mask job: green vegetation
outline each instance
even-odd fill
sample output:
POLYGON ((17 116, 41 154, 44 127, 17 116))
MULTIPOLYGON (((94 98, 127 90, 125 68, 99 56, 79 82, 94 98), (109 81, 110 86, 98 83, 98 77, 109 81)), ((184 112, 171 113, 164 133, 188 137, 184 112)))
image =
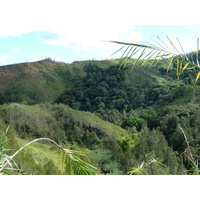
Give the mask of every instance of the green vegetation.
MULTIPOLYGON (((9 126, 6 130, 1 143, 0 142, 1 147, 0 162, 0 174, 8 174, 7 170, 13 170, 20 171, 16 163, 13 159, 13 158, 25 148, 33 143, 40 141, 46 141, 50 142, 54 145, 60 149, 63 155, 62 162, 62 168, 61 168, 59 173, 67 175, 91 175, 98 174, 99 170, 93 166, 86 162, 81 159, 76 155, 83 155, 81 152, 65 149, 54 141, 48 138, 39 138, 27 143, 23 146, 11 156, 7 155, 2 153, 9 150, 1 148, 4 146, 5 142, 7 142, 6 137, 8 130, 9 126), (16 166, 16 168, 12 168, 12 163, 10 162, 13 162, 16 166), (10 168, 7 167, 9 164, 10 168)), ((52 172, 52 168, 55 168, 54 163, 52 160, 47 160, 47 157, 45 157, 46 162, 44 166, 44 168, 40 166, 39 171, 41 174, 41 170, 46 168, 46 173, 50 174, 54 174, 52 172)), ((36 147, 40 149, 40 151, 43 150, 45 154, 46 154, 48 150, 43 148, 38 147, 36 147)), ((37 157, 41 159, 41 153, 39 151, 37 157)), ((32 149, 34 150, 29 149, 29 151, 33 152, 36 150, 32 149)))
POLYGON ((198 165, 200 141, 199 134, 200 130, 199 85, 196 81, 196 73, 195 69, 183 71, 179 81, 176 80, 177 72, 175 63, 171 62, 171 68, 165 73, 171 59, 160 59, 155 67, 150 67, 152 60, 139 60, 130 58, 125 67, 117 68, 119 60, 91 61, 75 62, 71 64, 58 63, 48 59, 37 62, 0 67, 0 78, 1 82, 0 93, 0 136, 3 142, 0 144, 1 154, 0 160, 6 156, 11 156, 24 145, 31 143, 14 157, 9 170, 2 171, 11 174, 89 174, 85 170, 80 171, 75 166, 67 167, 72 160, 64 160, 62 151, 58 147, 68 150, 76 161, 80 159, 82 164, 94 166, 98 170, 93 173, 109 174, 198 174, 198 165), (46 138, 57 143, 57 147, 51 141, 36 140, 40 138, 46 138), (196 83, 196 94, 194 97, 194 83, 196 83), (10 130, 4 131, 10 125, 10 130), (183 135, 187 135, 187 141, 183 135))

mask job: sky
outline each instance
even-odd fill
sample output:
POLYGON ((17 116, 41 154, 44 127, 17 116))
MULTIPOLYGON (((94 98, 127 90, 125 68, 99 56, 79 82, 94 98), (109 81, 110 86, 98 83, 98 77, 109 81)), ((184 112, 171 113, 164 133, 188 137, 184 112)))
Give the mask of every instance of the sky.
MULTIPOLYGON (((122 46, 108 42, 110 40, 114 40, 126 42, 151 42, 157 39, 156 37, 159 36, 165 41, 165 33, 172 39, 178 37, 187 53, 196 49, 197 38, 200 37, 200 25, 195 25, 195 15, 192 21, 188 16, 188 12, 180 18, 179 14, 176 10, 176 6, 165 5, 165 9, 153 8, 160 1, 141 1, 137 4, 130 0, 117 1, 103 0, 99 1, 91 0, 74 0, 72 1, 64 0, 7 0, 0 3, 1 8, 0 17, 0 65, 4 65, 25 62, 30 62, 40 60, 49 57, 54 60, 69 63, 75 61, 97 59, 110 59, 112 54, 122 46)), ((181 11, 183 14, 187 6, 182 8, 181 11)), ((195 14, 196 8, 191 11, 195 14)))
MULTIPOLYGON (((160 0, 98 0, 0 0, 0 65, 4 65, 25 62, 30 62, 50 57, 55 60, 70 63, 78 60, 101 59, 109 58, 120 46, 104 41, 115 40, 126 42, 144 42, 153 40, 158 36, 165 39, 164 33, 173 39, 177 37, 181 40, 182 45, 188 52, 196 49, 196 43, 197 39, 200 35, 199 14, 199 1, 189 0, 191 1, 175 0, 162 1, 160 0)), ((133 188, 132 183, 128 184, 133 188)), ((144 183, 143 179, 142 181, 139 185, 144 183)), ((178 183, 176 179, 174 183, 178 183)), ((57 194, 60 194, 60 189, 57 194)), ((178 184, 186 182, 183 181, 178 184)))

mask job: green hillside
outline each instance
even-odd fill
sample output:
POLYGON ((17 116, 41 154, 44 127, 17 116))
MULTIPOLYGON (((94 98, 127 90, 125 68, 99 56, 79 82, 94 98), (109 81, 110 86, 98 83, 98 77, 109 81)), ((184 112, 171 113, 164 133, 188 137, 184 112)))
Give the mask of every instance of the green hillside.
MULTIPOLYGON (((127 67, 119 69, 117 65, 118 60, 92 61, 75 62, 70 64, 55 62, 50 59, 46 59, 36 62, 5 66, 0 67, 0 130, 2 136, 6 127, 10 125, 7 148, 13 149, 10 155, 24 144, 36 138, 48 137, 68 149, 82 151, 88 156, 82 158, 99 169, 101 174, 127 174, 131 169, 139 167, 143 163, 145 167, 143 174, 187 174, 192 167, 185 153, 187 149, 187 144, 179 126, 183 128, 190 143, 192 152, 195 156, 199 156, 199 137, 200 125, 199 121, 200 113, 199 85, 196 89, 196 96, 194 96, 194 84, 195 73, 191 70, 185 72, 179 81, 176 78, 176 70, 172 67, 167 75, 166 70, 168 59, 161 60, 156 67, 149 67, 148 61, 141 68, 140 62, 132 71, 132 60, 128 63, 127 67)), ((45 142, 40 142, 31 145, 17 155, 16 160, 21 170, 20 174, 63 174, 62 165, 62 158, 60 152, 51 145, 45 142)))
POLYGON ((73 65, 68 65, 64 63, 56 63, 50 59, 47 59, 36 62, 30 63, 25 63, 14 65, 5 66, 0 68, 0 80, 1 78, 0 91, 1 103, 12 102, 20 102, 30 104, 34 104, 40 102, 52 102, 64 91, 66 87, 71 84, 71 76, 74 76, 76 74, 82 76, 81 72, 79 73, 80 66, 74 68, 73 65))
MULTIPOLYGON (((59 143, 62 144, 68 148, 77 149, 81 148, 85 151, 89 152, 94 149, 99 148, 106 148, 107 143, 111 143, 119 138, 130 134, 125 130, 108 122, 102 120, 93 114, 90 113, 73 110, 67 106, 61 105, 42 104, 33 106, 28 106, 12 103, 14 104, 2 105, 0 109, 0 114, 2 121, 2 130, 7 124, 11 124, 11 134, 9 144, 12 149, 16 149, 26 141, 36 138, 43 138, 45 137, 50 138, 59 143)), ((19 156, 17 160, 21 163, 23 169, 25 163, 25 172, 33 171, 33 173, 42 173, 36 171, 27 165, 27 161, 33 163, 36 156, 41 157, 41 161, 44 163, 48 162, 58 162, 59 156, 55 157, 55 153, 51 154, 50 147, 42 145, 38 146, 38 149, 35 144, 35 148, 30 146, 31 151, 27 151, 28 155, 24 154, 25 158, 19 156), (40 155, 40 151, 42 151, 42 155, 40 155), (21 159, 25 159, 22 163, 21 159)))
MULTIPOLYGON (((64 105, 57 105, 43 104, 32 106, 21 105, 12 103, 14 104, 2 105, 0 111, 2 132, 6 124, 10 124, 12 128, 9 134, 9 139, 8 148, 17 149, 30 139, 47 137, 52 139, 66 147, 76 150, 80 150, 86 153, 92 163, 104 172, 114 174, 124 174, 129 170, 131 166, 139 164, 144 158, 144 154, 148 152, 149 148, 154 151, 167 157, 169 153, 172 154, 174 161, 177 166, 170 166, 167 173, 174 173, 179 171, 177 161, 175 155, 172 150, 167 144, 162 134, 158 131, 151 131, 146 128, 139 133, 135 129, 131 130, 126 130, 109 122, 106 122, 95 115, 91 113, 78 111, 72 109, 64 105), (154 140, 162 144, 158 151, 156 146, 149 146, 154 140), (152 134, 153 138, 149 138, 148 133, 152 134), (148 141, 145 140, 147 136, 148 141), (140 148, 142 144, 144 147, 140 148)), ((20 166, 24 173, 33 174, 59 173, 59 167, 61 163, 60 157, 53 147, 44 144, 36 145, 36 144, 26 149, 24 152, 20 153, 16 160, 20 166), (48 167, 50 162, 52 166, 52 171, 48 167)), ((163 173, 158 167, 157 172, 163 173)), ((162 162, 168 162, 164 157, 162 162)))

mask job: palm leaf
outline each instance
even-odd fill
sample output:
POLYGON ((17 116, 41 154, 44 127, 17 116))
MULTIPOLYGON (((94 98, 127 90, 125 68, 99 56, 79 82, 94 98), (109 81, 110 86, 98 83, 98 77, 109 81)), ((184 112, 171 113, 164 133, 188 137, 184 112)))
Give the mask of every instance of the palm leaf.
POLYGON ((122 47, 112 54, 111 56, 115 55, 117 53, 122 50, 125 46, 122 46, 122 47))
POLYGON ((161 42, 167 49, 169 52, 170 50, 170 48, 165 44, 161 38, 157 36, 157 37, 161 42))
POLYGON ((146 49, 147 48, 144 48, 137 60, 133 63, 133 68, 135 66, 145 53, 146 49))
POLYGON ((198 81, 200 77, 200 72, 198 72, 198 73, 195 80, 194 85, 195 90, 196 90, 196 86, 198 81))
POLYGON ((178 38, 177 39, 177 40, 182 51, 184 56, 185 56, 186 60, 188 60, 188 58, 180 42, 178 38))
MULTIPOLYGON (((132 58, 137 55, 137 57, 133 64, 133 68, 141 59, 141 66, 142 66, 149 60, 153 59, 150 65, 151 66, 156 66, 159 60, 163 58, 169 58, 169 63, 167 69, 167 73, 173 63, 174 60, 176 64, 176 70, 177 78, 179 78, 182 73, 187 69, 189 69, 200 68, 200 65, 198 60, 199 46, 199 38, 197 41, 197 51, 194 52, 189 58, 185 52, 183 47, 180 41, 177 37, 176 39, 178 42, 178 46, 173 43, 171 39, 166 35, 167 42, 169 42, 169 46, 159 37, 157 37, 158 41, 154 42, 157 44, 145 43, 147 44, 139 43, 129 43, 117 41, 110 41, 110 42, 118 44, 123 45, 124 48, 126 45, 128 50, 129 48, 129 52, 128 56, 125 56, 125 52, 123 53, 121 58, 120 58, 119 62, 125 66, 131 58, 132 58), (134 46, 134 51, 130 48, 134 46), (193 55, 195 55, 195 63, 194 60, 193 55), (193 66, 189 68, 190 64, 191 65, 193 66), (141 51, 139 50, 144 49, 141 51)), ((197 83, 197 82, 200 78, 198 73, 195 82, 195 88, 197 83)), ((122 49, 121 47, 117 52, 121 51, 122 49)))
POLYGON ((156 51, 154 49, 152 50, 147 54, 143 57, 143 61, 141 65, 142 66, 150 59, 155 55, 156 51), (149 57, 148 58, 148 56, 149 56, 149 57))
POLYGON ((177 52, 178 55, 182 55, 181 54, 178 49, 170 39, 166 34, 166 36, 167 38, 175 52, 177 52))
POLYGON ((99 172, 99 170, 87 162, 83 161, 80 157, 81 155, 84 156, 86 156, 80 152, 67 149, 63 149, 62 151, 64 150, 65 157, 63 165, 64 165, 64 169, 63 173, 67 175, 91 175, 98 174, 99 172))
POLYGON ((168 72, 170 68, 174 58, 174 57, 173 55, 170 59, 169 64, 167 68, 167 72, 168 72))
POLYGON ((132 174, 138 175, 142 175, 144 170, 145 164, 144 160, 140 165, 140 166, 133 168, 131 168, 133 169, 126 174, 134 175, 132 174))
POLYGON ((191 63, 189 62, 187 62, 184 66, 181 71, 183 72, 191 63))

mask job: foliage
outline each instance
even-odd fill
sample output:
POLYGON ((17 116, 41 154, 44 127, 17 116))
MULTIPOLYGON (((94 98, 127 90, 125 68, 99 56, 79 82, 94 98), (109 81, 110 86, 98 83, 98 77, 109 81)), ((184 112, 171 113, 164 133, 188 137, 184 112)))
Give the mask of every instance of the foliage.
POLYGON ((102 69, 99 65, 95 65, 89 64, 84 67, 86 75, 81 82, 68 89, 57 99, 56 103, 62 103, 66 104, 75 109, 82 110, 86 110, 92 112, 97 112, 103 114, 105 110, 116 110, 120 112, 129 111, 138 107, 144 106, 148 103, 147 94, 152 87, 155 87, 155 83, 157 81, 154 75, 148 74, 147 73, 147 77, 143 77, 143 75, 147 69, 136 68, 135 72, 130 72, 129 68, 119 70, 116 66, 110 66, 102 69), (148 85, 148 88, 145 86, 148 85))
MULTIPOLYGON (((194 170, 191 166, 191 162, 188 158, 188 146, 179 127, 179 124, 187 134, 188 141, 190 141, 190 148, 193 155, 199 155, 200 141, 199 131, 200 131, 199 85, 196 83, 196 97, 193 96, 193 84, 196 78, 196 70, 184 70, 178 83, 175 79, 177 75, 176 66, 177 66, 175 56, 168 71, 168 76, 166 72, 171 58, 157 60, 157 64, 154 68, 148 67, 152 65, 153 59, 131 59, 119 69, 117 65, 118 60, 74 62, 70 64, 58 63, 47 60, 14 66, 8 66, 0 69, 0 74, 5 73, 10 75, 1 77, 2 83, 0 90, 1 101, 0 110, 0 136, 3 137, 4 127, 10 125, 8 140, 5 144, 5 149, 14 149, 5 153, 11 156, 17 149, 38 138, 50 138, 65 149, 73 151, 73 159, 76 156, 98 168, 102 174, 125 174, 140 165, 143 174, 185 174, 191 172, 186 170, 194 170), (148 154, 164 165, 153 162, 149 165, 148 154), (86 157, 75 153, 83 151, 86 157), (134 70, 130 69, 134 66, 134 70)), ((35 142, 28 146, 15 157, 15 161, 19 167, 21 174, 64 174, 66 163, 62 158, 63 153, 51 144, 35 142)), ((14 174, 19 172, 10 170, 14 174)), ((75 172, 68 170, 69 174, 75 172)), ((194 54, 193 60, 197 59, 194 54)), ((14 163, 10 163, 15 167, 14 163)))
POLYGON ((139 131, 140 131, 142 127, 142 124, 143 120, 136 115, 134 116, 130 115, 130 116, 123 118, 122 125, 123 128, 131 127, 135 126, 138 132, 139 131))
POLYGON ((16 163, 12 158, 12 157, 6 154, 5 152, 10 151, 10 149, 5 149, 4 147, 7 141, 8 141, 7 136, 8 131, 9 127, 10 126, 8 126, 5 131, 3 135, 2 140, 0 144, 0 174, 9 174, 8 170, 19 170, 19 169, 16 163), (14 167, 15 165, 15 169, 14 167))
MULTIPOLYGON (((111 149, 115 147, 112 146, 117 145, 116 139, 125 136, 129 133, 123 129, 108 122, 102 120, 93 114, 86 112, 77 111, 72 109, 65 105, 59 105, 43 104, 32 106, 23 105, 17 104, 9 104, 7 105, 2 105, 0 109, 0 117, 5 120, 4 123, 11 123, 12 127, 14 128, 15 134, 18 137, 25 139, 47 137, 52 138, 56 142, 57 142, 76 150, 81 151, 82 148, 87 148, 91 150, 94 150, 100 146, 103 148, 107 148, 107 144, 110 142, 111 149), (116 141, 113 144, 112 141, 116 141)), ((25 151, 20 154, 21 158, 17 159, 18 163, 23 166, 26 164, 20 159, 27 160, 32 163, 33 167, 33 171, 30 170, 28 173, 38 173, 38 163, 30 160, 36 158, 25 151)), ((44 149, 44 147, 35 147, 33 148, 26 147, 31 151, 33 155, 36 154, 41 157, 45 165, 47 164, 43 159, 42 155, 44 151, 49 151, 49 149, 44 149), (38 152, 42 151, 41 154, 38 152)), ((12 141, 10 145, 13 147, 13 144, 19 143, 18 141, 12 141)), ((44 172, 49 169, 45 167, 44 172)), ((57 166, 58 161, 54 162, 57 166)), ((19 146, 25 145, 20 143, 19 146)), ((35 161, 39 161, 37 157, 35 161)), ((44 157, 48 157, 45 154, 44 157)), ((52 162, 50 159, 48 162, 52 162)))
MULTIPOLYGON (((168 58, 168 64, 167 71, 169 71, 171 67, 175 65, 177 78, 179 79, 181 74, 188 69, 193 69, 197 69, 197 74, 195 70, 196 76, 194 82, 194 94, 196 94, 197 83, 200 77, 200 73, 199 71, 200 67, 199 62, 199 38, 197 41, 197 50, 192 53, 186 54, 180 42, 177 37, 178 47, 170 40, 168 36, 166 36, 169 43, 169 47, 163 40, 161 40, 158 36, 159 42, 156 42, 156 45, 148 43, 147 44, 137 43, 139 44, 133 43, 127 43, 115 41, 110 41, 115 43, 125 45, 115 53, 122 50, 125 46, 127 47, 124 52, 120 60, 120 68, 127 65, 128 61, 135 55, 139 55, 137 59, 131 64, 133 69, 139 62, 141 67, 147 62, 152 60, 150 66, 156 66, 160 60, 167 57, 168 58), (173 51, 169 48, 172 47, 173 51)), ((173 143, 175 135, 172 134, 176 131, 177 125, 180 119, 178 116, 173 114, 170 112, 166 114, 165 119, 160 121, 161 129, 169 143, 173 143)), ((188 151, 186 150, 184 152, 189 160, 193 167, 192 168, 193 174, 199 174, 199 169, 198 162, 199 156, 196 161, 192 155, 188 140, 185 133, 181 127, 179 126, 184 136, 187 146, 188 151)), ((137 173, 142 174, 141 170, 143 170, 144 162, 137 168, 133 168, 129 173, 137 173)), ((184 89, 180 90, 178 87, 178 92, 182 94, 186 90, 184 89)), ((132 123, 127 117, 126 120, 127 125, 132 123)), ((159 95, 153 95, 153 98, 159 98, 159 95)), ((177 144, 173 146, 175 149, 178 145, 177 144)), ((147 120, 148 115, 144 116, 147 120)), ((160 92, 162 98, 162 91, 160 92)), ((188 83, 189 79, 185 82, 188 83)), ((166 88, 168 91, 170 89, 166 88)))
POLYGON ((197 69, 197 72, 196 77, 194 83, 195 88, 200 77, 200 73, 199 68, 200 70, 199 59, 199 39, 197 39, 197 47, 196 51, 191 54, 186 54, 178 38, 176 38, 178 43, 179 44, 175 45, 170 38, 166 35, 167 42, 163 41, 160 37, 157 37, 158 41, 154 42, 157 44, 146 43, 148 44, 136 43, 129 43, 114 41, 110 41, 118 44, 125 45, 117 51, 117 52, 123 49, 123 48, 127 47, 124 52, 122 56, 123 57, 125 58, 121 60, 121 62, 120 67, 124 65, 126 65, 130 58, 131 58, 137 54, 139 54, 138 57, 133 64, 133 67, 136 66, 139 60, 143 60, 142 61, 141 65, 144 65, 147 60, 152 60, 150 66, 156 66, 159 60, 165 58, 169 58, 170 56, 169 63, 167 69, 168 71, 173 63, 174 64, 176 65, 176 73, 178 80, 180 76, 186 69, 197 69))
POLYGON ((154 157, 156 156, 151 153, 150 154, 148 154, 144 157, 146 157, 146 161, 144 161, 137 167, 132 168, 131 171, 130 171, 126 174, 135 175, 141 175, 148 174, 148 172, 149 168, 153 168, 154 166, 152 165, 160 165, 164 167, 166 166, 164 165, 160 162, 159 162, 157 158, 154 157))
POLYGON ((63 156, 62 161, 63 159, 63 174, 70 175, 89 175, 98 174, 99 172, 99 170, 93 166, 88 163, 84 161, 78 156, 83 155, 85 155, 80 152, 67 149, 65 149, 54 141, 48 138, 41 138, 33 140, 32 141, 27 143, 23 146, 11 156, 2 153, 3 151, 4 153, 5 149, 2 149, 4 144, 6 141, 6 135, 8 131, 9 126, 4 133, 3 139, 0 145, 1 145, 1 152, 0 159, 1 163, 0 168, 0 174, 5 173, 5 170, 11 169, 12 170, 14 169, 6 167, 8 165, 12 167, 11 162, 11 161, 15 163, 16 164, 13 158, 25 148, 33 143, 40 141, 46 141, 50 142, 57 147, 62 151, 63 156))
POLYGON ((184 136, 185 140, 187 144, 187 148, 184 153, 184 154, 191 164, 191 168, 192 169, 188 170, 189 174, 196 175, 200 175, 199 160, 199 156, 195 156, 193 155, 190 147, 189 142, 185 133, 181 126, 178 127, 181 129, 181 130, 184 136))
POLYGON ((131 136, 120 137, 117 141, 117 142, 123 151, 126 151, 129 147, 129 149, 133 149, 138 141, 139 140, 137 134, 134 134, 131 136))

